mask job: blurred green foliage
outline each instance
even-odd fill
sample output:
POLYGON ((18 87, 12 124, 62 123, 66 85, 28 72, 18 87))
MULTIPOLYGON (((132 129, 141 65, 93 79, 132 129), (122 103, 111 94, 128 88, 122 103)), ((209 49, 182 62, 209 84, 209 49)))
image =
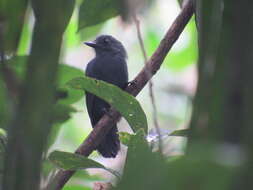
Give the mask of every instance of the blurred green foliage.
MULTIPOLYGON (((179 37, 179 41, 175 43, 177 44, 175 45, 179 47, 172 47, 172 48, 169 54, 167 55, 165 60, 163 66, 165 66, 169 69, 177 72, 181 71, 187 67, 192 64, 195 64, 198 56, 197 37, 197 33, 195 24, 195 20, 193 17, 190 22, 187 25, 183 34, 179 37)), ((150 30, 148 30, 145 36, 145 42, 148 55, 151 56, 159 44, 161 39, 159 35, 156 31, 150 30)))
MULTIPOLYGON (((47 145, 44 149, 42 174, 46 178, 55 171, 53 163, 58 167, 65 169, 80 170, 72 178, 72 182, 65 185, 64 190, 78 190, 91 189, 89 183, 103 178, 91 175, 81 169, 88 168, 102 168, 119 177, 117 172, 94 160, 72 153, 57 151, 50 152, 61 135, 65 141, 60 141, 62 147, 66 147, 71 143, 75 145, 81 142, 86 134, 81 134, 80 129, 85 124, 81 123, 81 127, 76 126, 80 123, 74 121, 73 117, 80 113, 79 108, 84 106, 84 90, 91 92, 106 100, 122 114, 136 133, 132 134, 125 132, 119 133, 121 142, 128 147, 125 166, 122 178, 117 178, 117 186, 113 189, 127 190, 132 189, 145 190, 154 189, 165 190, 169 189, 186 190, 210 190, 214 189, 221 190, 229 189, 238 167, 225 165, 224 160, 217 157, 219 145, 209 144, 198 142, 198 146, 193 146, 190 154, 178 156, 165 156, 157 152, 152 152, 146 139, 148 131, 148 125, 146 115, 138 100, 112 85, 85 77, 82 70, 66 64, 57 64, 57 80, 54 86, 56 90, 55 99, 52 106, 50 118, 51 123, 49 135, 47 141, 47 145), (49 157, 49 161, 44 155, 49 157)), ((45 1, 32 1, 32 7, 28 7, 29 0, 2 0, 0 4, 0 24, 7 26, 4 30, 0 29, 0 51, 4 53, 4 62, 16 75, 23 89, 26 84, 24 80, 30 72, 27 62, 31 59, 30 46, 38 43, 42 45, 33 56, 34 61, 49 49, 48 44, 54 44, 51 32, 64 32, 62 44, 62 54, 52 56, 57 59, 73 48, 78 47, 83 41, 94 37, 108 25, 110 19, 120 15, 127 16, 129 9, 125 0, 120 1, 112 0, 85 0, 81 1, 67 0, 54 2, 53 6, 48 7, 45 1), (37 33, 33 27, 32 8, 35 13, 35 20, 43 20, 37 33), (43 34, 45 38, 32 38, 35 33, 39 36, 43 34), (44 52, 39 52, 40 48, 44 48, 44 52), (10 11, 13 7, 15 7, 15 11, 10 11), (45 35, 44 30, 49 32, 45 35)), ((198 57, 197 34, 194 17, 192 18, 178 42, 165 59, 163 69, 167 71, 179 72, 196 62, 198 57)), ((17 103, 10 95, 2 71, 0 75, 0 184, 4 165, 3 160, 5 154, 7 137, 1 132, 8 129, 10 120, 18 114, 17 103)), ((160 32, 149 23, 144 23, 149 26, 144 29, 144 44, 150 57, 161 41, 160 32)), ((181 136, 185 137, 189 135, 189 129, 182 129, 165 135, 170 136, 181 136)), ((46 56, 39 60, 40 66, 52 60, 46 56)), ((147 1, 149 6, 145 6, 141 10, 152 9, 151 1, 147 1)), ((136 46, 137 42, 132 42, 129 38, 131 48, 136 46)), ((25 137, 33 137, 37 142, 37 137, 27 133, 25 137)), ((122 24, 122 20, 118 19, 116 27, 122 24)), ((128 49, 133 55, 136 50, 128 49)), ((110 31, 117 30, 113 26, 110 31)), ((42 78, 46 74, 41 71, 42 78)), ((143 1, 137 5, 144 4, 143 1)))
MULTIPOLYGON (((163 189, 167 184, 162 183, 166 181, 166 159, 158 153, 152 153, 145 138, 148 129, 147 119, 145 114, 139 103, 135 98, 112 86, 99 81, 79 79, 84 76, 84 72, 80 69, 64 64, 57 65, 57 76, 55 102, 53 106, 51 118, 52 123, 50 132, 44 152, 47 153, 55 142, 56 142, 62 128, 63 139, 67 139, 71 142, 80 143, 83 139, 78 128, 73 120, 73 114, 77 114, 78 106, 72 104, 80 104, 84 95, 83 90, 90 91, 107 100, 124 116, 136 133, 131 135, 128 133, 120 133, 121 141, 129 147, 124 175, 119 187, 123 189, 136 188, 142 189, 157 188, 163 189), (147 172, 153 175, 144 175, 147 172)), ((110 0, 102 1, 90 1, 86 0, 82 1, 78 1, 74 4, 73 0, 58 1, 48 10, 44 3, 39 1, 33 1, 32 6, 28 5, 28 1, 2 1, 0 5, 0 19, 7 20, 10 24, 4 34, 5 40, 4 51, 12 56, 6 57, 5 62, 15 73, 21 85, 21 89, 25 85, 24 81, 29 70, 27 63, 30 58, 30 47, 37 42, 39 38, 32 40, 34 33, 34 18, 41 21, 41 27, 52 31, 64 30, 63 43, 63 54, 69 49, 81 45, 83 41, 94 37, 103 29, 107 22, 107 20, 119 15, 123 15, 124 19, 130 16, 128 12, 130 7, 125 0, 121 1, 110 0), (17 11, 6 11, 8 7, 14 6, 18 7, 17 11), (56 18, 49 20, 43 20, 51 16, 56 18), (72 17, 66 26, 66 22, 70 16, 72 17), (59 14, 62 10, 65 14, 59 14), (53 24, 57 19, 57 25, 53 24)), ((173 69, 178 71, 193 63, 196 59, 196 32, 194 28, 194 21, 191 21, 186 30, 188 43, 180 49, 174 51, 165 59, 165 64, 169 69, 173 69)), ((66 169, 79 169, 96 167, 105 169, 117 176, 120 176, 116 171, 105 167, 101 164, 90 159, 70 153, 56 151, 50 154, 49 159, 59 167, 66 169)), ((16 107, 17 102, 10 98, 3 78, 0 79, 0 127, 7 128, 10 117, 13 117, 11 110, 16 107)), ((148 55, 152 54, 160 41, 160 36, 154 31, 147 29, 145 32, 145 43, 147 46, 148 55)), ((146 9, 151 9, 153 1, 139 1, 136 12, 144 14, 146 9)), ((56 169, 48 160, 43 159, 43 176, 46 177, 56 169)), ((85 172, 79 171, 73 178, 80 181, 91 180, 101 180, 95 176, 91 177, 85 172)), ((74 182, 66 185, 65 190, 91 189, 83 186, 78 185, 74 182)), ((39 43, 43 45, 47 44, 45 39, 39 43)), ((1 150, 1 156, 5 153, 1 150)), ((40 60, 42 65, 44 60, 40 60)))

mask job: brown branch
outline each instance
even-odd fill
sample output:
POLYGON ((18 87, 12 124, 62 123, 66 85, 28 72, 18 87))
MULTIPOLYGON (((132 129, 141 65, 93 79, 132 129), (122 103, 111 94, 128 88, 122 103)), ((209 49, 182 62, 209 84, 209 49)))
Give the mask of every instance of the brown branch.
MULTIPOLYGON (((153 89, 153 82, 151 78, 149 81, 149 95, 150 97, 153 110, 153 119, 155 128, 158 135, 159 145, 159 150, 162 154, 162 143, 160 129, 158 122, 157 115, 157 109, 156 105, 155 100, 153 89)), ((147 64, 148 60, 147 54, 145 48, 143 40, 141 33, 140 22, 137 17, 136 14, 133 14, 133 18, 136 26, 137 34, 137 35, 141 49, 143 56, 145 64, 147 64)), ((151 75, 150 71, 149 73, 146 73, 150 75, 151 75)))
MULTIPOLYGON (((142 70, 133 81, 126 89, 127 92, 135 96, 140 92, 151 78, 159 69, 168 52, 179 37, 187 23, 188 23, 194 11, 192 0, 189 0, 182 9, 180 13, 162 40, 159 46, 154 53, 142 70), (152 74, 146 74, 150 72, 152 74)), ((99 144, 111 128, 115 122, 119 119, 120 115, 117 111, 112 109, 109 113, 104 115, 96 125, 93 130, 85 140, 79 147, 76 151, 77 154, 80 154, 85 156, 89 156, 92 152, 99 144)), ((54 183, 49 185, 49 189, 53 184, 53 189, 60 190, 76 171, 64 170, 60 170, 56 175, 54 179, 54 183)))

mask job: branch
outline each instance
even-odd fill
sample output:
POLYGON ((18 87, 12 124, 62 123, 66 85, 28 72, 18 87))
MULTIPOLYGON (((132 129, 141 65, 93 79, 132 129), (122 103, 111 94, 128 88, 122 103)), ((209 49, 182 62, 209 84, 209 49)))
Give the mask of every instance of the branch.
MULTIPOLYGON (((136 97, 138 94, 144 87, 151 78, 159 69, 168 52, 179 37, 187 23, 188 23, 194 11, 192 0, 189 0, 182 9, 180 13, 160 43, 159 47, 156 50, 152 56, 148 61, 140 73, 136 77, 133 81, 126 89, 126 91, 136 97)), ((85 140, 78 148, 75 153, 80 154, 85 156, 89 156, 92 152, 100 143, 116 121, 120 118, 120 114, 115 109, 111 109, 108 114, 105 114, 96 125, 93 130, 85 140)), ((53 184, 49 184, 49 188, 54 187, 55 190, 60 190, 76 171, 65 170, 60 170, 56 175, 53 181, 53 184)))
MULTIPOLYGON (((149 81, 149 95, 150 97, 153 110, 153 119, 155 128, 158 135, 159 143, 159 150, 162 154, 162 147, 161 134, 159 125, 157 117, 157 109, 156 105, 155 100, 153 89, 153 82, 151 78, 149 81)), ((140 22, 137 17, 135 13, 133 16, 133 17, 136 27, 137 31, 137 35, 141 49, 143 56, 145 64, 148 62, 148 59, 144 44, 143 39, 141 34, 140 23, 140 22)), ((146 73, 150 75, 152 74, 150 73, 146 73)))

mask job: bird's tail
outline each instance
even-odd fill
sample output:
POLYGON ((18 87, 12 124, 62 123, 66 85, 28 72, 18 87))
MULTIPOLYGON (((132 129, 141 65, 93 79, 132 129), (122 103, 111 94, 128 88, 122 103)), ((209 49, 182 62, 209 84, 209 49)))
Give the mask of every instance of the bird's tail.
POLYGON ((106 136, 105 138, 97 148, 97 150, 103 157, 110 158, 115 158, 117 154, 120 149, 120 144, 118 132, 116 124, 115 127, 114 125, 106 136))

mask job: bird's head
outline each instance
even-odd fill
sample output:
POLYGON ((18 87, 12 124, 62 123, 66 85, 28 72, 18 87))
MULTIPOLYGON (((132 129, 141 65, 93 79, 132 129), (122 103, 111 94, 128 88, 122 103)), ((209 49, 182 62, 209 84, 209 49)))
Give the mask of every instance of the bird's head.
POLYGON ((109 35, 99 35, 94 41, 84 42, 87 45, 95 49, 96 55, 120 55, 124 57, 125 59, 127 56, 127 54, 125 49, 121 42, 116 39, 113 37, 109 35))

